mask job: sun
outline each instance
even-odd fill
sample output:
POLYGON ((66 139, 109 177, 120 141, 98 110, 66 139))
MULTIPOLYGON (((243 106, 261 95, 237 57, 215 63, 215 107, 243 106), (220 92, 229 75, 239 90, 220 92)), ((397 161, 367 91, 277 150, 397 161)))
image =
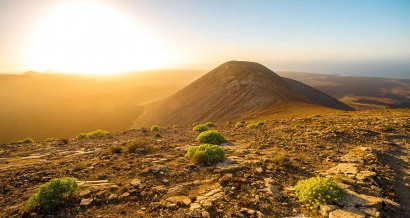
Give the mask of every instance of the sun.
POLYGON ((145 30, 133 20, 108 5, 94 2, 86 2, 72 2, 54 7, 44 18, 39 24, 33 38, 29 52, 29 59, 32 65, 37 69, 56 69, 63 72, 76 72, 98 74, 105 74, 136 70, 159 68, 170 63, 172 56, 168 54, 163 43, 156 39, 154 35, 145 30))

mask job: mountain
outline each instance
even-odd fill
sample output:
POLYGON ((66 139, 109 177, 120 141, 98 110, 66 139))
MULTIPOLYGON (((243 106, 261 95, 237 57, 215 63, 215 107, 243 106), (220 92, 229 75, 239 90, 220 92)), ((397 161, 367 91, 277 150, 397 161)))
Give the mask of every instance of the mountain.
POLYGON ((184 125, 196 122, 205 122, 209 121, 218 122, 223 122, 229 120, 234 121, 254 118, 267 115, 274 109, 279 107, 300 108, 312 106, 317 106, 337 109, 342 110, 353 110, 352 108, 325 94, 309 86, 291 79, 283 78, 264 66, 260 64, 252 62, 236 61, 231 61, 221 65, 203 76, 178 92, 171 96, 153 103, 146 105, 144 112, 134 123, 135 127, 147 126, 155 124, 162 125, 184 125))

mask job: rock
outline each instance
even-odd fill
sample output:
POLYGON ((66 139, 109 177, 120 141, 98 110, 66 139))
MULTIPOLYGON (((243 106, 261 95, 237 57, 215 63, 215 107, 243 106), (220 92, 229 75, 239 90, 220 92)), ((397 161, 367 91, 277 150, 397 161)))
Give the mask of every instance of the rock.
POLYGON ((342 209, 338 209, 329 213, 329 218, 364 218, 366 217, 364 213, 359 211, 356 208, 356 211, 350 211, 342 209))
POLYGON ((210 216, 209 212, 205 211, 202 211, 201 216, 202 214, 202 218, 210 218, 210 216))
POLYGON ((202 208, 200 204, 196 203, 192 203, 191 205, 190 203, 190 210, 201 209, 202 208))
POLYGON ((381 209, 383 201, 383 198, 365 195, 360 195, 355 192, 350 190, 346 190, 346 192, 345 199, 340 202, 345 206, 343 207, 352 208, 359 206, 362 207, 373 207, 377 209, 381 209))
POLYGON ((118 198, 119 197, 115 194, 111 194, 108 198, 108 202, 113 202, 117 200, 118 198))
POLYGON ((356 175, 358 172, 357 164, 351 163, 340 163, 336 166, 331 168, 327 171, 327 174, 331 175, 335 175, 339 173, 342 173, 346 175, 356 175))
POLYGON ((339 209, 339 207, 335 205, 320 205, 320 213, 324 216, 328 216, 329 213, 337 209, 339 209))
POLYGON ((356 175, 356 179, 362 181, 366 181, 372 178, 376 175, 376 173, 371 171, 365 170, 366 171, 361 171, 356 175))
POLYGON ((131 186, 137 187, 141 184, 141 180, 137 179, 133 179, 130 183, 131 186))
POLYGON ((367 214, 368 215, 373 216, 371 217, 376 217, 376 218, 380 217, 380 213, 376 208, 372 208, 360 207, 361 208, 357 208, 361 211, 367 214))
POLYGON ((82 199, 80 203, 80 206, 87 207, 93 202, 93 199, 82 199))
POLYGON ((167 198, 166 201, 177 204, 178 205, 182 205, 189 206, 191 203, 191 199, 187 196, 174 196, 167 198))
POLYGON ((190 213, 190 217, 195 218, 199 218, 200 217, 200 213, 201 214, 199 209, 194 209, 196 210, 192 210, 190 213))
POLYGON ((234 176, 230 173, 227 173, 229 174, 225 174, 222 178, 219 179, 219 183, 223 183, 227 181, 230 181, 233 177, 234 176))
POLYGON ((267 187, 269 192, 273 195, 274 198, 282 198, 282 196, 279 190, 273 185, 270 185, 267 187))

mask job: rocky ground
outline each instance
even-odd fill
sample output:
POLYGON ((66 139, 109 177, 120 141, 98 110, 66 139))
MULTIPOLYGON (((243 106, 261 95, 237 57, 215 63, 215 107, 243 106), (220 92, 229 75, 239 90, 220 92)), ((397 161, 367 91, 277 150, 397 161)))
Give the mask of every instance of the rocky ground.
POLYGON ((221 145, 228 155, 223 163, 207 166, 191 164, 184 156, 189 146, 200 144, 194 140, 198 134, 191 127, 165 128, 157 133, 138 129, 115 133, 96 139, 71 139, 70 143, 64 145, 61 141, 39 142, 31 144, 0 144, 0 217, 185 217, 406 217, 410 217, 410 171, 409 167, 410 139, 410 109, 327 113, 311 116, 298 116, 268 119, 262 127, 251 129, 217 124, 217 128, 228 141, 221 145), (25 203, 37 187, 51 179, 68 175, 79 180, 80 190, 74 200, 65 203, 52 214, 42 214, 37 211, 29 211, 25 203), (346 199, 333 205, 322 206, 319 211, 311 211, 299 203, 292 188, 298 180, 315 176, 333 177, 347 192, 346 199), (148 145, 130 153, 111 154, 110 147, 122 147, 124 151, 128 144, 136 141, 147 141, 148 145), (277 163, 273 157, 283 154, 291 159, 288 164, 277 163), (77 162, 84 162, 87 168, 77 171, 72 169, 77 162))

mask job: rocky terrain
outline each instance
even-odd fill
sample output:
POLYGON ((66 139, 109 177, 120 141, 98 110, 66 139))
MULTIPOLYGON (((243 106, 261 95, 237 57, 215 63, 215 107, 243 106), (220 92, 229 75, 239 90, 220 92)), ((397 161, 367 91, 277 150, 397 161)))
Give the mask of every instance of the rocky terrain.
POLYGON ((410 110, 404 109, 346 112, 331 112, 312 115, 296 115, 266 119, 264 125, 258 128, 239 128, 219 122, 215 128, 224 135, 228 142, 221 144, 228 156, 224 162, 213 165, 193 165, 184 156, 189 146, 200 144, 194 140, 198 134, 190 126, 166 127, 157 132, 138 129, 114 133, 95 139, 72 139, 67 145, 58 140, 47 142, 43 141, 30 144, 0 144, 0 217, 188 217, 396 217, 410 217, 410 174, 409 170, 410 144, 410 110), (51 179, 65 176, 77 178, 81 189, 74 199, 61 205, 59 209, 51 214, 42 214, 38 211, 29 211, 26 202, 38 187, 51 179), (333 177, 347 192, 345 200, 334 205, 324 205, 318 210, 310 210, 298 201, 293 189, 296 182, 314 176, 333 177), (131 153, 125 152, 130 142, 149 142, 131 153), (84 162, 86 166, 83 170, 72 170, 77 162, 84 162), (110 153, 111 147, 122 147, 123 153, 110 153), (278 156, 287 156, 290 162, 275 161, 278 156))

